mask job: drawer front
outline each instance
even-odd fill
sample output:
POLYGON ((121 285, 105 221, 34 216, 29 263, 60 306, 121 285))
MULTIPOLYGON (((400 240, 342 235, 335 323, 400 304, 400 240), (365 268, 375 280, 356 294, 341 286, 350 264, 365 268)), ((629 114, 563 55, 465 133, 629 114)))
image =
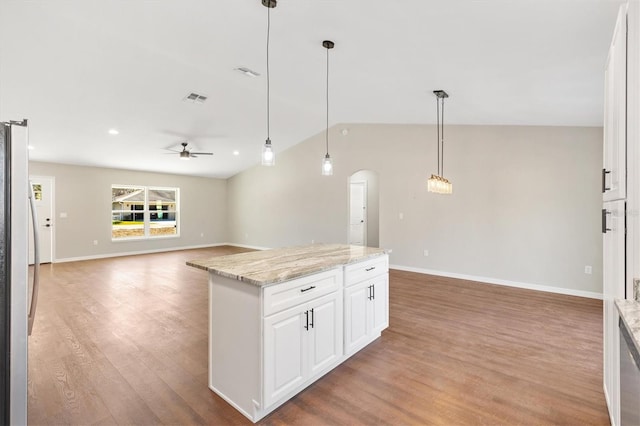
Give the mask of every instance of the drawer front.
POLYGON ((330 293, 342 288, 343 275, 342 268, 337 268, 332 270, 297 279, 287 282, 281 284, 277 284, 264 288, 263 299, 264 306, 262 315, 267 316, 273 314, 330 293))
POLYGON ((388 273, 388 256, 387 254, 345 266, 345 287, 349 286, 384 273, 388 273))

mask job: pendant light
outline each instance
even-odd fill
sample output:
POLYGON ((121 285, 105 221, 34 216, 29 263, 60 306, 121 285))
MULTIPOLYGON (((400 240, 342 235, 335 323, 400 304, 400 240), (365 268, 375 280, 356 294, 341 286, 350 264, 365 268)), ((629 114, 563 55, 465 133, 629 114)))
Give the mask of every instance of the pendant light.
POLYGON ((444 177, 444 100, 449 96, 444 90, 435 90, 434 93, 436 97, 437 109, 437 174, 432 174, 428 181, 428 191, 441 194, 452 194, 452 183, 444 177))
POLYGON ((266 66, 267 94, 267 138, 262 149, 262 165, 267 166, 271 166, 275 165, 275 153, 274 153, 270 138, 270 86, 269 63, 269 50, 270 28, 270 9, 275 8, 277 4, 277 0, 262 0, 262 4, 268 9, 267 21, 266 66))
POLYGON ((327 52, 327 58, 326 62, 327 66, 326 79, 326 129, 325 133, 326 149, 326 154, 322 162, 322 175, 329 176, 333 174, 333 166, 331 158, 329 154, 329 138, 328 134, 329 128, 329 50, 335 47, 334 42, 327 40, 322 42, 323 47, 325 47, 327 52))

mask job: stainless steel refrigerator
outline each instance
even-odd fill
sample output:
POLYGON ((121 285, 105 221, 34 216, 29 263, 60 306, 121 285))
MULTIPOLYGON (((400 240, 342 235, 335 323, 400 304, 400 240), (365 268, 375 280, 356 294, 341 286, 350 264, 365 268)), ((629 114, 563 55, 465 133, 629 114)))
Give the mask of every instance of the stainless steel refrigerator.
MULTIPOLYGON (((0 123, 0 292, 0 345, 2 350, 0 360, 0 373, 2 380, 0 395, 0 420, 1 424, 27 425, 27 344, 37 300, 37 284, 29 279, 28 266, 28 230, 31 188, 28 178, 28 133, 27 120, 17 122, 0 123)), ((35 259, 34 274, 38 266, 39 260, 35 259)))

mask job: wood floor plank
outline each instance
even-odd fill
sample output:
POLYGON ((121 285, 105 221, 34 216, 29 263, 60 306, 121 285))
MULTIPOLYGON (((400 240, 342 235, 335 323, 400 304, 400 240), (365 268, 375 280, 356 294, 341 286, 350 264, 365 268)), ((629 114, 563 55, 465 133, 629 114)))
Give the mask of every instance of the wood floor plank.
MULTIPOLYGON (((602 387, 602 301, 397 271, 390 271, 390 326, 380 338, 259 422, 270 425, 544 425, 609 425, 602 387)), ((29 424, 251 424, 248 420, 207 388, 208 289, 206 272, 185 266, 187 260, 241 252, 247 249, 222 247, 48 265, 43 265, 39 310, 29 345, 29 424)))

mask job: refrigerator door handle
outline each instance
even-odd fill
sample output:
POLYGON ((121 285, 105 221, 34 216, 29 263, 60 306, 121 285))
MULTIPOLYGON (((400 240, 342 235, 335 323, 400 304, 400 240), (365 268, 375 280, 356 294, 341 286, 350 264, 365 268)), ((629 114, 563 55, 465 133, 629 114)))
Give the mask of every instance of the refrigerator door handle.
POLYGON ((36 311, 39 286, 39 271, 40 267, 39 250, 39 241, 38 228, 37 213, 35 203, 35 197, 32 184, 29 181, 29 197, 31 213, 33 225, 34 251, 34 268, 32 294, 28 317, 28 335, 31 335, 36 311))

